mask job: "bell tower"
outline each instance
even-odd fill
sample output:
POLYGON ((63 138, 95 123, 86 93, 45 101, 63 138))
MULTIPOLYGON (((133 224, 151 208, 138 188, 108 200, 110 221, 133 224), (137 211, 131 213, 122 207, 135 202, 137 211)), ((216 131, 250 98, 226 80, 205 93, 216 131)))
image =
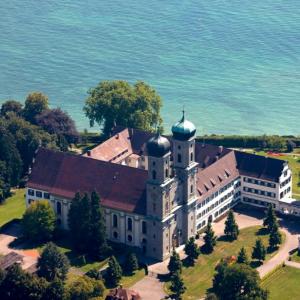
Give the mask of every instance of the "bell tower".
POLYGON ((183 233, 186 241, 191 236, 196 234, 195 222, 196 214, 196 203, 198 195, 197 192, 197 170, 198 164, 195 160, 195 137, 196 129, 193 123, 185 119, 185 112, 184 112, 180 121, 173 125, 172 129, 173 137, 173 165, 177 177, 180 181, 182 185, 182 192, 181 199, 184 206, 185 229, 183 233))

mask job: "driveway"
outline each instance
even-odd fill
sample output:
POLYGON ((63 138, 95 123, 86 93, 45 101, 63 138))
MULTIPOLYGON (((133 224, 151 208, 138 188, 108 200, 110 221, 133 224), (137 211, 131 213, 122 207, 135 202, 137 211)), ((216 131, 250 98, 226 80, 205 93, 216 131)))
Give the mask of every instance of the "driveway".
POLYGON ((149 276, 149 274, 130 288, 138 292, 143 300, 158 300, 163 299, 166 295, 163 288, 164 284, 164 283, 154 276, 149 276))
POLYGON ((5 255, 12 251, 17 253, 23 256, 23 261, 22 268, 25 270, 30 268, 37 263, 37 260, 39 256, 39 254, 37 250, 22 250, 22 245, 18 245, 18 248, 13 247, 15 248, 10 247, 10 244, 16 239, 21 236, 20 224, 12 224, 0 234, 0 254, 5 255))

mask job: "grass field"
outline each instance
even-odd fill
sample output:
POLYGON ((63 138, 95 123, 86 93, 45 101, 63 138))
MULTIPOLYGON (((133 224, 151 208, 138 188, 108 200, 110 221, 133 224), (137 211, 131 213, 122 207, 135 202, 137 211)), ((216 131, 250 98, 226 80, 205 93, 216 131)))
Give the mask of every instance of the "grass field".
POLYGON ((13 219, 21 219, 22 216, 25 211, 25 200, 24 196, 25 190, 23 189, 19 189, 14 192, 14 194, 5 201, 4 204, 0 205, 0 227, 7 223, 13 219))
POLYGON ((273 273, 262 282, 262 287, 268 289, 270 292, 269 300, 296 300, 300 299, 300 269, 298 269, 286 266, 279 269, 273 273))
POLYGON ((298 251, 297 251, 291 255, 291 260, 296 262, 300 263, 300 256, 298 255, 298 251))
MULTIPOLYGON (((209 255, 201 254, 193 267, 184 267, 182 274, 187 289, 184 295, 183 294, 183 299, 198 299, 205 295, 207 289, 212 286, 212 280, 215 270, 215 268, 220 260, 221 259, 233 255, 237 255, 241 247, 244 246, 248 254, 249 258, 251 258, 252 248, 254 246, 256 238, 260 237, 265 245, 266 247, 268 243, 268 235, 260 235, 260 226, 246 228, 241 230, 238 240, 233 242, 223 241, 218 241, 217 245, 213 253, 209 255)), ((274 256, 276 252, 267 255, 267 260, 274 256)), ((169 283, 165 286, 168 287, 169 283)))

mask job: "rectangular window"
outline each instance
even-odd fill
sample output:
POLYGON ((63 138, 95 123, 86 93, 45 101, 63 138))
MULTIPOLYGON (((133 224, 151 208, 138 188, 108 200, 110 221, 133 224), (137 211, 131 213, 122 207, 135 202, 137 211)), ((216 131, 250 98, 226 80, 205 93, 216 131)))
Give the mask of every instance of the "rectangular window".
POLYGON ((33 196, 34 196, 34 190, 32 189, 28 189, 28 195, 33 196))
POLYGON ((48 193, 44 193, 44 198, 46 199, 50 199, 50 194, 48 193))
POLYGON ((36 191, 36 197, 42 198, 42 192, 38 191, 36 191))

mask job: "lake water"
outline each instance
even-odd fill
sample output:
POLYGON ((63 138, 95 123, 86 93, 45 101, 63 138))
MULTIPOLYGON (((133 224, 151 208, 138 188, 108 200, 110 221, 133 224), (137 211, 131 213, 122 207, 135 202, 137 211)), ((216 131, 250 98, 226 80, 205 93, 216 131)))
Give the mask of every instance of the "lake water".
POLYGON ((188 118, 196 124, 199 133, 246 134, 274 133, 279 134, 300 134, 300 0, 294 0, 146 0, 85 0, 44 1, 30 0, 0 1, 0 103, 9 98, 21 100, 31 91, 40 90, 49 96, 52 107, 60 106, 74 117, 79 129, 88 128, 88 122, 82 110, 88 89, 104 79, 123 79, 132 82, 143 80, 152 85, 163 98, 164 104, 162 113, 166 131, 179 117, 184 103, 188 118))

